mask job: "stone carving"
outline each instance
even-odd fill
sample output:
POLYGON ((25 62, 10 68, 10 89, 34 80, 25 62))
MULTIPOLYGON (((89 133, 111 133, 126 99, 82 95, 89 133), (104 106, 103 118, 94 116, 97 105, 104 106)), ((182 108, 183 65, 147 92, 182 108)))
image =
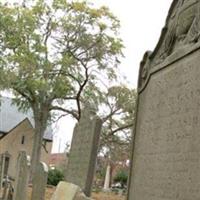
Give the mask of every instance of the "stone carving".
POLYGON ((149 51, 147 51, 144 55, 143 59, 140 64, 140 70, 139 75, 140 79, 139 77, 138 87, 141 88, 147 79, 149 74, 150 66, 150 61, 149 56, 150 58, 151 52, 149 51))
POLYGON ((165 39, 164 37, 163 44, 161 47, 161 52, 159 56, 163 59, 170 55, 174 49, 175 49, 189 43, 197 42, 199 40, 200 26, 200 1, 198 0, 178 0, 176 4, 172 9, 173 10, 170 14, 167 21, 165 39))
POLYGON ((166 22, 166 24, 162 31, 161 36, 157 45, 154 51, 144 55, 144 59, 141 66, 141 72, 139 80, 139 86, 142 87, 145 79, 144 77, 144 73, 146 69, 150 69, 154 66, 164 61, 168 57, 179 49, 190 46, 193 44, 198 42, 200 37, 200 0, 174 0, 170 9, 166 22), (148 61, 145 63, 143 62, 148 61))
POLYGON ((95 116, 93 111, 92 113, 90 109, 86 108, 82 113, 81 118, 78 124, 75 126, 73 136, 72 142, 67 169, 66 176, 66 181, 80 186, 81 188, 87 196, 90 196, 93 178, 95 168, 97 152, 98 148, 98 143, 100 135, 101 127, 102 123, 99 117, 95 116))

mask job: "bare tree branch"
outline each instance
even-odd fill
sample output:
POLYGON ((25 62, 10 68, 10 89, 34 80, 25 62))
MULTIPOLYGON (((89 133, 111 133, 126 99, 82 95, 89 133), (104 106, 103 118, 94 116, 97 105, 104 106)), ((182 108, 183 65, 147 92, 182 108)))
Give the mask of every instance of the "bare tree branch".
POLYGON ((73 116, 75 119, 79 120, 79 117, 76 111, 74 110, 70 110, 57 106, 52 106, 50 109, 50 111, 54 110, 61 111, 73 116))

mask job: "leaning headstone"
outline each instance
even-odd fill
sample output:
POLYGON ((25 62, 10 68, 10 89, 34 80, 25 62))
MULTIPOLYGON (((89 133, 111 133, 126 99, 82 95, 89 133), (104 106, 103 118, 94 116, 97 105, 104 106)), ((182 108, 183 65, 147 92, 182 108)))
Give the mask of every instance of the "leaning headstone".
POLYGON ((27 195, 28 183, 29 177, 30 165, 30 161, 27 156, 25 151, 21 151, 19 154, 17 164, 16 178, 14 188, 14 200, 27 200, 27 195))
POLYGON ((60 182, 57 187, 55 192, 54 193, 52 198, 50 199, 53 200, 91 200, 90 198, 86 197, 84 193, 82 192, 80 187, 71 183, 64 182, 60 182))
POLYGON ((162 200, 166 199, 175 200, 179 200, 183 199, 194 200, 200 198, 200 98, 200 0, 174 0, 170 9, 165 26, 158 44, 154 51, 146 53, 141 64, 138 88, 138 95, 137 118, 135 131, 129 187, 128 200, 162 200))
POLYGON ((98 146, 100 134, 102 123, 99 117, 96 116, 90 109, 86 108, 82 113, 81 119, 80 119, 79 123, 75 126, 69 158, 66 175, 66 181, 74 184, 80 186, 84 193, 88 196, 90 196, 96 161, 98 146))
POLYGON ((48 172, 48 168, 46 164, 42 162, 38 165, 38 166, 36 170, 36 174, 33 178, 33 183, 32 196, 32 200, 44 200, 45 198, 45 194, 47 182, 48 172))

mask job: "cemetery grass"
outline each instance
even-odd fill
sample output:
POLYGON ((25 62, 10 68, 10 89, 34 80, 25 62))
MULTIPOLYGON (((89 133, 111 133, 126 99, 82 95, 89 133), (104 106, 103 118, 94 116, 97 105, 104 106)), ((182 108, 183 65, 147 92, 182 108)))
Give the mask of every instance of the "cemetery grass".
MULTIPOLYGON (((99 192, 100 193, 94 193, 92 194, 92 198, 95 200, 125 200, 125 197, 122 197, 118 195, 112 194, 107 194, 99 192)), ((51 200, 51 198, 53 194, 53 193, 55 190, 55 188, 49 188, 49 186, 46 190, 45 200, 51 200)), ((28 200, 31 200, 31 190, 33 189, 29 188, 28 193, 28 200)))

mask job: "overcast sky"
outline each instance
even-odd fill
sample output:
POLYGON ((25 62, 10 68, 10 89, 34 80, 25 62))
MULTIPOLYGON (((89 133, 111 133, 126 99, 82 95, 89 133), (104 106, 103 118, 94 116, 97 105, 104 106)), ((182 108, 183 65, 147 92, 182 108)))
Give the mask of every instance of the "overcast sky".
MULTIPOLYGON (((137 81, 139 65, 145 51, 148 50, 153 50, 157 43, 160 36, 161 30, 165 23, 165 20, 172 0, 121 0, 92 0, 93 3, 98 6, 104 5, 110 8, 110 9, 118 18, 121 22, 121 38, 123 39, 125 47, 126 47, 124 51, 125 57, 120 67, 132 87, 136 88, 137 84, 137 81)), ((63 151, 65 146, 66 142, 71 140, 74 123, 70 118, 63 118, 58 125, 58 131, 54 137, 55 141, 54 143, 53 152, 63 151)))

